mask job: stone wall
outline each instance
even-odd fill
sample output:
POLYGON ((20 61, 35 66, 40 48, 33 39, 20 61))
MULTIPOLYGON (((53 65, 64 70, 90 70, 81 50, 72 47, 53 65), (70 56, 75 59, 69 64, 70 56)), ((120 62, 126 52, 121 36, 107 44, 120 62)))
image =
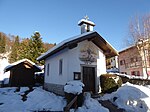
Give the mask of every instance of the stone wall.
POLYGON ((59 95, 64 96, 65 95, 64 92, 64 85, 55 84, 49 83, 44 83, 44 89, 59 95))

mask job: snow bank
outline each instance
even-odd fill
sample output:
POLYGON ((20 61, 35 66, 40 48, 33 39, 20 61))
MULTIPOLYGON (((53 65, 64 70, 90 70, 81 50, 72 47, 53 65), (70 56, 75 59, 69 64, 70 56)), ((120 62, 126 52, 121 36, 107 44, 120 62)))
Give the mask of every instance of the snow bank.
MULTIPOLYGON (((109 74, 117 74, 115 75, 126 77, 130 79, 146 79, 148 78, 145 76, 137 76, 125 74, 119 73, 109 72, 109 74)), ((150 79, 150 77, 148 77, 149 81, 150 79)))
POLYGON ((100 99, 105 100, 109 100, 120 108, 122 108, 126 110, 128 112, 150 112, 150 88, 143 86, 135 85, 128 83, 126 83, 115 92, 111 93, 113 94, 107 94, 105 95, 100 99))
MULTIPOLYGON (((41 111, 63 111, 63 109, 66 105, 66 100, 63 98, 65 97, 57 96, 54 94, 46 91, 41 88, 34 88, 34 90, 27 95, 27 99, 26 101, 22 101, 22 95, 24 95, 25 91, 29 90, 29 88, 25 87, 22 88, 21 87, 19 92, 15 92, 17 88, 14 87, 10 88, 0 88, 0 112, 22 112, 41 111)), ((112 94, 107 94, 100 98, 102 100, 109 100, 120 108, 122 108, 126 110, 128 112, 150 112, 150 86, 141 86, 135 85, 128 83, 126 83, 115 92, 111 93, 112 94)), ((80 107, 75 111, 78 112, 109 112, 109 110, 105 108, 96 100, 92 98, 91 97, 89 93, 86 93, 85 98, 85 100, 82 107, 80 107)), ((76 110, 72 109, 71 112, 73 112, 76 110)), ((83 86, 82 84, 76 83, 83 86)), ((69 84, 72 84, 72 82, 70 83, 69 81, 69 84)))
POLYGON ((23 88, 21 88, 19 92, 15 92, 16 88, 0 88, 0 112, 23 112, 40 111, 63 111, 64 106, 66 106, 66 102, 63 97, 57 96, 54 94, 46 91, 40 88, 34 88, 34 90, 27 95, 27 100, 23 102, 22 99, 22 95, 25 94, 23 93, 29 89, 25 87, 23 88))
POLYGON ((108 112, 110 111, 106 108, 102 106, 101 105, 98 101, 92 98, 91 99, 90 93, 87 93, 85 97, 85 100, 83 106, 78 108, 76 111, 77 112, 108 112))
POLYGON ((4 83, 5 84, 9 84, 9 78, 5 78, 3 79, 4 83))
MULTIPOLYGON (((0 112, 29 112, 46 111, 63 111, 63 109, 66 105, 66 100, 63 98, 65 97, 57 96, 54 94, 46 91, 41 88, 34 88, 34 90, 27 95, 27 99, 26 101, 22 101, 22 96, 25 92, 26 91, 30 89, 26 87, 21 87, 19 92, 16 92, 17 87, 14 87, 10 88, 0 88, 0 112)), ((85 98, 85 100, 83 106, 78 108, 76 111, 77 112, 109 112, 108 109, 104 108, 97 100, 92 99, 90 95, 88 93, 85 98)), ((74 112, 75 110, 73 109, 70 111, 74 112)))
POLYGON ((67 93, 71 93, 76 95, 77 93, 79 96, 80 92, 81 94, 84 86, 84 84, 80 81, 69 81, 69 83, 68 81, 64 87, 64 91, 67 93))
POLYGON ((0 108, 0 112, 12 112, 21 111, 19 112, 23 111, 24 107, 25 108, 21 99, 21 96, 15 93, 16 88, 0 88, 0 104, 1 102, 0 108))
POLYGON ((0 59, 0 81, 4 80, 5 78, 9 78, 10 72, 8 72, 4 73, 4 68, 9 65, 8 60, 9 59, 4 58, 2 59, 0 59))
POLYGON ((57 96, 55 94, 48 92, 47 92, 44 90, 40 88, 36 88, 34 91, 29 94, 28 94, 27 98, 28 97, 27 101, 25 101, 25 106, 26 104, 28 108, 27 109, 27 110, 42 111, 42 110, 49 111, 63 111, 63 107, 65 107, 66 103, 66 102, 63 97, 57 96))

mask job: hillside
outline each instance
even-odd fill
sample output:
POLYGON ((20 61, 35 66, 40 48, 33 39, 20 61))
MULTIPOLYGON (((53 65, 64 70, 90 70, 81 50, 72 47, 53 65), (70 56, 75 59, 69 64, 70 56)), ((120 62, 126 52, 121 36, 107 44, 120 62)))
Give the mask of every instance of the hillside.
POLYGON ((9 53, 4 53, 6 54, 1 53, 0 56, 0 81, 4 79, 5 78, 9 78, 9 72, 5 73, 3 72, 5 71, 3 71, 6 66, 9 65, 8 58, 9 53))
POLYGON ((50 49, 51 48, 56 45, 51 43, 43 42, 41 36, 39 32, 35 32, 30 38, 22 38, 18 36, 10 35, 10 34, 8 35, 2 32, 0 32, 0 80, 2 80, 9 77, 9 73, 4 73, 3 69, 10 63, 12 63, 22 59, 26 58, 36 63, 37 64, 43 64, 43 62, 41 63, 37 62, 36 59, 39 56, 43 53, 50 49))
POLYGON ((26 58, 32 61, 37 64, 44 64, 42 63, 44 62, 40 63, 35 59, 45 52, 57 44, 54 43, 54 44, 46 42, 43 42, 41 36, 41 35, 38 31, 34 32, 31 36, 32 37, 26 38, 22 38, 17 35, 18 36, 10 35, 10 34, 8 35, 2 32, 0 32, 0 57, 1 59, 6 57, 7 58, 9 63, 12 63, 22 59, 26 58), (8 55, 4 56, 6 55, 4 54, 10 54, 8 55))

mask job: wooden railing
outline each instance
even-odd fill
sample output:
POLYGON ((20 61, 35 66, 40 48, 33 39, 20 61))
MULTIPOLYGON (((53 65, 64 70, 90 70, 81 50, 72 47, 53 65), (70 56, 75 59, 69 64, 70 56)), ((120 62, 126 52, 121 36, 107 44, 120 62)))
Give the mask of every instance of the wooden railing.
POLYGON ((75 108, 77 108, 77 100, 78 96, 75 96, 69 104, 65 107, 64 108, 64 112, 69 112, 72 105, 74 104, 75 108))

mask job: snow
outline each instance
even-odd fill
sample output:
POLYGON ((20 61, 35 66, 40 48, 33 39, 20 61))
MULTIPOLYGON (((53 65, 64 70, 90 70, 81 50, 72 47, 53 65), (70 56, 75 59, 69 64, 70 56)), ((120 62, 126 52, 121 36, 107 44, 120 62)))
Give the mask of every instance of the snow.
POLYGON ((123 52, 127 50, 133 48, 131 47, 135 47, 135 45, 131 45, 129 46, 124 48, 119 51, 120 52, 118 53, 123 52))
POLYGON ((40 88, 34 88, 34 90, 27 95, 27 99, 26 101, 22 101, 22 96, 20 95, 23 95, 26 90, 27 92, 28 88, 26 87, 22 87, 19 92, 15 92, 16 90, 15 86, 14 88, 0 88, 0 112, 23 112, 40 111, 44 110, 55 111, 63 111, 63 108, 66 104, 66 100, 65 102, 64 97, 57 96, 54 94, 46 91, 40 88))
POLYGON ((95 23, 91 21, 85 19, 81 19, 78 23, 79 24, 83 22, 91 24, 94 26, 95 26, 95 23))
POLYGON ((37 58, 37 60, 39 60, 44 59, 42 58, 46 56, 55 50, 68 43, 69 42, 82 37, 93 33, 95 32, 93 31, 90 32, 87 32, 80 35, 75 36, 67 39, 58 44, 52 48, 50 49, 45 53, 37 58))
POLYGON ((84 85, 81 81, 69 81, 69 83, 68 81, 64 87, 64 91, 68 93, 71 93, 76 95, 77 93, 79 96, 80 92, 81 94, 84 86, 84 85))
POLYGON ((98 101, 92 98, 91 99, 90 93, 87 93, 85 96, 85 100, 83 106, 78 108, 76 111, 77 112, 108 112, 110 111, 106 108, 102 106, 101 105, 98 101))
POLYGON ((107 69, 106 72, 109 73, 118 73, 119 71, 119 69, 117 68, 110 68, 112 69, 107 69))
MULTIPOLYGON (((0 88, 0 112, 22 112, 41 111, 63 111, 63 109, 66 105, 66 101, 64 97, 58 96, 50 92, 48 92, 39 87, 35 87, 33 91, 28 94, 27 95, 27 100, 25 101, 22 100, 22 94, 23 96, 27 90, 28 92, 29 88, 27 87, 21 87, 19 92, 16 92, 16 87, 9 87, 7 88, 0 88)), ((122 108, 126 110, 126 112, 150 112, 150 85, 144 86, 135 85, 128 83, 125 84, 121 86, 117 91, 110 94, 106 94, 102 97, 95 99, 91 98, 91 97, 90 93, 85 93, 84 96, 85 96, 84 101, 82 107, 77 107, 79 108, 75 110, 71 108, 71 112, 75 112, 73 111, 80 112, 109 112, 109 110, 101 105, 98 101, 99 100, 109 100, 120 108, 122 108)), ((83 85, 78 83, 74 83, 77 84, 84 86, 83 85)), ((67 83, 72 84, 72 81, 67 83)))
POLYGON ((19 64, 20 63, 27 61, 28 62, 35 66, 39 69, 41 70, 41 67, 37 66, 35 63, 27 59, 24 59, 20 60, 9 65, 4 68, 4 72, 5 71, 9 68, 19 64))
POLYGON ((43 74, 44 76, 44 71, 40 71, 42 72, 35 72, 35 75, 39 75, 43 74))
MULTIPOLYGON (((128 75, 128 78, 131 79, 147 79, 147 76, 140 76, 128 75)), ((150 77, 148 77, 148 80, 150 80, 150 77)), ((127 75, 126 74, 126 76, 127 76, 127 75)))
POLYGON ((3 73, 5 72, 3 71, 5 67, 9 65, 8 60, 9 59, 4 58, 2 59, 0 59, 0 81, 4 80, 5 78, 9 78, 10 74, 10 72, 3 73))
POLYGON ((102 98, 99 99, 104 100, 109 100, 120 108, 122 108, 126 110, 128 112, 150 112, 150 90, 149 86, 143 86, 135 85, 128 83, 126 83, 115 92, 112 92, 114 93, 104 95, 102 98))
MULTIPOLYGON (((66 45, 70 42, 83 37, 87 35, 89 35, 96 32, 97 31, 89 31, 91 32, 87 32, 73 37, 67 39, 58 44, 52 48, 48 50, 48 51, 37 58, 38 61, 42 60, 44 58, 51 53, 57 49, 63 46, 67 47, 64 45, 66 45)), ((108 46, 112 49, 113 49, 113 51, 117 54, 118 54, 117 50, 112 46, 111 45, 107 40, 105 40, 108 46)), ((102 37, 101 36, 101 38, 102 38, 102 37)))
MULTIPOLYGON (((17 87, 9 87, 7 88, 0 88, 0 112, 24 112, 41 111, 63 111, 63 109, 66 105, 66 100, 63 98, 65 97, 57 96, 54 94, 46 91, 39 87, 34 88, 34 90, 27 95, 27 99, 26 101, 22 101, 22 95, 23 95, 26 93, 24 92, 30 89, 27 87, 21 87, 19 92, 16 92, 17 87)), ((108 109, 104 108, 98 101, 94 99, 87 93, 85 97, 85 100, 83 106, 78 108, 77 110, 71 109, 71 112, 75 112, 73 111, 80 112, 109 112, 108 109)))
POLYGON ((19 93, 24 93, 26 91, 30 89, 27 87, 23 87, 19 89, 21 90, 17 93, 21 94, 19 93))
POLYGON ((115 76, 117 77, 110 77, 113 78, 116 84, 117 84, 119 79, 120 79, 119 76, 115 76))
MULTIPOLYGON (((125 74, 120 73, 108 72, 110 74, 117 74, 115 75, 126 77, 130 79, 147 79, 147 77, 141 76, 137 76, 125 74)), ((148 79, 150 80, 150 76, 148 79)))
POLYGON ((4 78, 3 80, 4 84, 9 84, 9 78, 4 78))
POLYGON ((45 91, 39 88, 37 88, 37 89, 27 95, 28 99, 29 100, 25 101, 25 105, 29 105, 27 106, 27 110, 38 110, 42 111, 43 109, 53 111, 63 111, 63 108, 66 104, 66 102, 63 97, 57 96, 54 94, 49 92, 45 92, 45 91))

